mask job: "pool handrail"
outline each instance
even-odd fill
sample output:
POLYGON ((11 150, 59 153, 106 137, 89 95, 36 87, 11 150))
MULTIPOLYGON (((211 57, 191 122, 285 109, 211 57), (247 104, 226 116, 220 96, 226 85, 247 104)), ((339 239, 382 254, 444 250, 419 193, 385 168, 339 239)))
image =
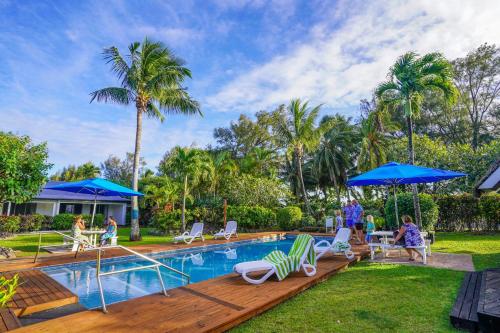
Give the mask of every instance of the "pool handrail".
MULTIPOLYGON (((154 268, 157 272, 164 296, 168 296, 159 268, 161 266, 186 278, 188 285, 190 282, 190 277, 189 275, 149 257, 122 245, 114 245, 102 247, 98 247, 87 243, 88 250, 93 250, 97 251, 96 266, 96 276, 99 289, 103 312, 107 314, 107 310, 101 281, 100 277, 143 269, 149 269, 154 268), (101 251, 104 249, 112 249, 114 248, 118 248, 128 252, 141 258, 153 263, 153 265, 147 265, 120 270, 102 273, 101 270, 101 251)), ((54 230, 50 230, 48 231, 39 231, 39 237, 37 251, 35 255, 33 263, 36 263, 37 258, 38 258, 41 246, 42 234, 49 234, 53 233, 61 235, 78 243, 83 243, 83 241, 58 231, 54 230)), ((75 259, 77 255, 79 248, 75 252, 75 259)))
POLYGON ((103 276, 133 271, 137 270, 155 268, 161 285, 163 294, 166 296, 168 296, 159 268, 161 266, 181 275, 187 279, 187 284, 191 283, 190 282, 190 276, 182 272, 164 264, 154 259, 144 255, 129 248, 121 245, 116 245, 112 246, 100 247, 96 247, 92 250, 97 250, 96 276, 101 299, 102 309, 104 313, 108 313, 107 309, 103 291, 102 284, 100 277, 103 276), (101 273, 101 251, 104 249, 111 249, 113 248, 119 248, 133 254, 150 262, 154 263, 154 265, 148 265, 136 267, 114 271, 109 272, 101 273))

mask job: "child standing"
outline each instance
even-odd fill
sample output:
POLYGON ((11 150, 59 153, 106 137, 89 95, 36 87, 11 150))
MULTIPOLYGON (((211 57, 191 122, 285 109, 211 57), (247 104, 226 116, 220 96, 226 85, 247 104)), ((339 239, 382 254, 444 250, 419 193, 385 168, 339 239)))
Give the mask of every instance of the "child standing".
POLYGON ((368 215, 366 218, 367 222, 366 230, 366 234, 365 238, 366 242, 374 242, 375 237, 371 235, 376 229, 375 222, 374 224, 374 219, 372 215, 368 215))
POLYGON ((343 221, 341 213, 341 210, 337 210, 335 211, 336 219, 336 231, 337 233, 339 229, 344 227, 343 225, 343 221))

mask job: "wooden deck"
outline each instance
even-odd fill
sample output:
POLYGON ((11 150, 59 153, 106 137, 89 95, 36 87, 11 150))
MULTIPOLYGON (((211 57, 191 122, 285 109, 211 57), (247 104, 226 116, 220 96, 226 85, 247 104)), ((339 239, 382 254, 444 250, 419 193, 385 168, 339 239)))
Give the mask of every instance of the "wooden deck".
POLYGON ((12 330, 16 328, 21 327, 21 325, 18 319, 14 313, 10 309, 6 308, 2 309, 1 307, 0 309, 0 332, 6 332, 10 330, 12 330))
POLYGON ((151 332, 223 332, 271 308, 276 305, 325 279, 368 255, 368 250, 363 247, 355 247, 357 257, 351 262, 340 256, 326 256, 319 261, 317 274, 312 277, 307 277, 302 273, 295 273, 280 282, 272 279, 258 286, 248 284, 235 274, 231 274, 183 287, 169 290, 169 298, 159 294, 151 295, 108 306, 109 314, 104 314, 99 310, 81 312, 21 328, 13 331, 17 333, 30 332, 120 332, 128 331, 151 332))
POLYGON ((0 276, 4 276, 9 279, 17 273, 19 277, 19 285, 15 294, 11 301, 7 302, 7 307, 11 309, 16 316, 21 316, 65 305, 78 303, 78 297, 44 273, 38 270, 29 270, 27 271, 0 273, 0 276))

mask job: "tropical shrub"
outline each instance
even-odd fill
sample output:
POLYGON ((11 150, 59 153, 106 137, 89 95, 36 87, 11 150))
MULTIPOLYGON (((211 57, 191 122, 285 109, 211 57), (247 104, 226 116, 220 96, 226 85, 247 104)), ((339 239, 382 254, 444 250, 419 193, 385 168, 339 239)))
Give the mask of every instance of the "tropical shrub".
POLYGON ((0 234, 3 233, 14 233, 18 231, 20 226, 20 222, 21 220, 19 216, 0 216, 0 234))
POLYGON ((291 230, 299 228, 301 226, 302 214, 302 210, 298 207, 293 206, 289 206, 277 210, 276 218, 279 226, 281 230, 291 230))
MULTIPOLYGON (((182 222, 181 219, 182 213, 180 209, 177 209, 169 212, 159 211, 154 213, 151 221, 150 226, 156 229, 162 233, 170 233, 181 229, 182 222)), ((185 217, 186 221, 191 221, 193 218, 190 210, 185 210, 185 217)))
POLYGON ((301 226, 304 227, 317 227, 317 223, 316 219, 312 216, 308 215, 304 216, 303 216, 301 220, 301 226))
POLYGON ((236 177, 228 177, 223 183, 219 194, 223 197, 228 198, 229 204, 236 206, 259 206, 269 208, 276 207, 284 204, 291 196, 289 189, 284 183, 277 179, 273 179, 253 176, 246 174, 236 177))
MULTIPOLYGON (((433 230, 438 218, 439 211, 438 206, 433 200, 431 195, 424 193, 420 193, 419 195, 422 220, 422 230, 429 231, 433 230)), ((399 218, 403 215, 409 215, 414 219, 413 193, 403 193, 397 195, 399 218)), ((395 216, 394 197, 392 196, 386 201, 385 209, 386 223, 391 228, 395 228, 397 224, 395 216)))
POLYGON ((9 300, 13 297, 16 291, 18 284, 18 276, 17 274, 12 277, 13 278, 8 279, 3 276, 0 276, 0 308, 4 308, 9 300))
POLYGON ((237 221, 239 228, 247 230, 254 230, 259 229, 259 230, 272 228, 276 222, 276 215, 274 211, 268 208, 257 206, 250 207, 248 206, 228 206, 227 213, 227 219, 237 221))
POLYGON ((34 214, 30 215, 26 215, 20 216, 20 221, 19 230, 25 232, 33 231, 37 231, 40 230, 45 220, 45 216, 40 214, 34 214))
POLYGON ((491 193, 489 194, 485 194, 480 197, 479 202, 480 211, 485 221, 488 230, 497 230, 500 223, 500 194, 496 193, 491 193))
POLYGON ((59 214, 53 217, 52 229, 57 230, 68 230, 72 228, 72 226, 74 219, 74 214, 64 213, 63 214, 59 214))

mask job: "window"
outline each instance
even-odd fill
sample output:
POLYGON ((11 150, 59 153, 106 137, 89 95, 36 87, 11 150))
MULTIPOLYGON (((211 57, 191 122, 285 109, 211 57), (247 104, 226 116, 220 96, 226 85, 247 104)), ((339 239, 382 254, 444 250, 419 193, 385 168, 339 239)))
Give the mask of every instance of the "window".
POLYGON ((82 212, 82 204, 77 204, 61 203, 60 206, 59 210, 59 214, 63 213, 76 214, 81 214, 82 212))
POLYGON ((36 213, 36 203, 24 203, 22 204, 11 204, 11 208, 10 215, 28 215, 36 213))

